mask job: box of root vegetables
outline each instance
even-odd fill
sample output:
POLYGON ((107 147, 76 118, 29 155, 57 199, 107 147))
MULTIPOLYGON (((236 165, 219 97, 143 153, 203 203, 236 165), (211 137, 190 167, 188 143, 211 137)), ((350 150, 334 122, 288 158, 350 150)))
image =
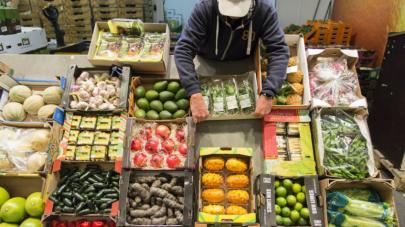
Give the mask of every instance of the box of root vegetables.
POLYGON ((199 170, 198 195, 198 224, 233 223, 252 224, 256 223, 256 215, 255 211, 256 207, 255 199, 253 189, 253 167, 252 158, 253 150, 250 148, 236 148, 214 147, 200 147, 199 170))
POLYGON ((179 171, 173 171, 167 172, 150 170, 144 171, 129 170, 123 173, 124 181, 120 190, 120 213, 118 225, 121 226, 192 226, 193 214, 193 200, 194 196, 193 183, 193 176, 191 172, 179 171))
POLYGON ((279 109, 273 111, 263 119, 263 138, 264 166, 264 172, 268 174, 274 174, 280 176, 290 177, 312 175, 316 175, 316 169, 311 135, 309 111, 307 110, 299 110, 279 109))
POLYGON ((360 181, 356 181, 339 179, 325 179, 320 182, 323 201, 324 218, 325 223, 331 226, 370 226, 383 227, 388 226, 397 227, 401 226, 399 222, 398 215, 394 198, 395 186, 393 180, 381 179, 368 179, 360 181))
POLYGON ((261 226, 321 226, 325 226, 323 222, 322 200, 320 196, 321 194, 318 180, 316 176, 293 177, 289 178, 266 174, 262 174, 256 178, 255 187, 255 191, 257 203, 257 213, 261 226))
POLYGON ((130 119, 127 125, 126 151, 124 159, 124 167, 127 168, 137 169, 174 170, 194 168, 194 154, 195 134, 196 126, 191 117, 171 121, 171 120, 157 122, 140 120, 133 118, 130 119))
POLYGON ((312 127, 314 138, 315 148, 315 152, 317 163, 318 174, 322 176, 359 180, 366 178, 378 177, 379 173, 375 166, 374 160, 373 149, 367 122, 367 118, 368 114, 366 110, 362 109, 352 109, 327 108, 316 110, 312 112, 312 127))

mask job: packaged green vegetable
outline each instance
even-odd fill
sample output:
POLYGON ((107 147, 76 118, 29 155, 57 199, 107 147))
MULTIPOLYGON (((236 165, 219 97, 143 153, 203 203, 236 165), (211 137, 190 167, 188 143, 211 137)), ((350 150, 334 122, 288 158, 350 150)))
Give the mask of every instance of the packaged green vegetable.
POLYGON ((370 189, 356 188, 350 188, 346 189, 342 189, 336 190, 334 191, 339 192, 352 199, 362 200, 365 201, 377 203, 380 203, 381 201, 380 197, 375 189, 369 188, 370 189))
MULTIPOLYGON (((321 125, 323 145, 324 152, 323 157, 323 164, 325 168, 331 175, 348 179, 362 179, 371 176, 374 169, 374 164, 372 158, 372 153, 371 144, 359 126, 360 120, 356 120, 353 114, 345 112, 344 110, 338 109, 333 112, 329 112, 321 115, 321 125)), ((364 120, 362 118, 360 123, 364 124, 364 120)))
POLYGON ((250 83, 248 78, 236 78, 238 89, 238 99, 240 108, 242 113, 248 114, 252 113, 255 109, 255 103, 254 92, 251 83, 250 83))
POLYGON ((226 110, 227 114, 234 114, 239 113, 239 108, 237 96, 237 90, 235 80, 232 78, 225 80, 224 85, 225 94, 226 110))
POLYGON ((209 80, 202 80, 201 83, 201 91, 205 104, 206 104, 209 111, 210 113, 212 110, 211 103, 212 105, 211 98, 211 93, 210 84, 209 80))
POLYGON ((345 212, 346 213, 356 216, 368 218, 376 219, 385 223, 392 224, 394 220, 394 212, 390 204, 386 203, 375 203, 353 199, 351 199, 343 194, 339 192, 332 192, 327 194, 327 198, 328 210, 345 212))
POLYGON ((349 215, 334 211, 328 210, 328 213, 327 211, 329 225, 330 227, 333 223, 333 226, 348 227, 383 227, 392 226, 394 225, 390 224, 387 225, 379 221, 373 219, 362 217, 358 217, 349 215))
POLYGON ((120 50, 121 44, 121 40, 119 36, 108 32, 100 32, 99 35, 98 47, 96 53, 95 58, 102 59, 114 59, 118 57, 120 50))
POLYGON ((212 113, 215 117, 215 115, 220 115, 224 113, 225 113, 225 92, 223 86, 222 80, 216 79, 212 81, 211 91, 212 95, 212 99, 213 103, 212 113))

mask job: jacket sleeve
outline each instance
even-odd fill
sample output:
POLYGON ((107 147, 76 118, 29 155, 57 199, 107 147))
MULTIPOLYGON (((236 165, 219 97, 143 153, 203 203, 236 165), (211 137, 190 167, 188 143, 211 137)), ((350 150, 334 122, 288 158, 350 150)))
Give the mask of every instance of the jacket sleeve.
POLYGON ((265 54, 264 56, 268 58, 268 63, 266 71, 268 76, 263 80, 262 92, 263 92, 271 96, 275 96, 280 88, 283 82, 286 78, 286 70, 288 65, 289 55, 289 48, 285 42, 284 37, 284 33, 280 27, 276 11, 271 5, 265 13, 265 17, 263 25, 263 29, 261 34, 261 38, 265 49, 265 54))
POLYGON ((200 2, 201 3, 197 3, 190 17, 189 18, 188 23, 183 30, 180 39, 179 39, 175 48, 174 55, 175 61, 179 75, 182 86, 186 89, 188 96, 195 94, 200 92, 200 85, 197 74, 195 68, 193 60, 196 55, 198 45, 202 43, 206 39, 207 35, 207 17, 208 15, 206 11, 204 3, 200 2))

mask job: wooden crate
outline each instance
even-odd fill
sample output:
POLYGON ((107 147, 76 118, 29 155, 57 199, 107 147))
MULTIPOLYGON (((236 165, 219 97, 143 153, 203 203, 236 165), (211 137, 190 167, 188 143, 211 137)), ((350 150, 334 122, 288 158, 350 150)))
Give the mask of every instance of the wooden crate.
POLYGON ((342 27, 340 35, 339 33, 338 42, 339 44, 347 46, 351 46, 350 45, 352 34, 352 26, 349 24, 342 24, 342 27))
POLYGON ((64 3, 66 7, 77 6, 75 7, 86 6, 90 7, 90 3, 89 0, 63 0, 66 2, 64 3))
POLYGON ((144 0, 117 0, 119 6, 121 7, 125 7, 137 5, 141 5, 143 6, 145 2, 144 0))
POLYGON ((99 8, 93 8, 93 12, 94 20, 97 21, 106 21, 111 19, 120 17, 120 8, 117 7, 113 8, 108 8, 103 7, 99 8))
POLYGON ((338 45, 339 43, 339 42, 338 38, 342 31, 342 25, 344 25, 340 22, 329 21, 327 22, 328 30, 326 40, 326 44, 329 45, 338 45))
POLYGON ((62 0, 38 0, 37 3, 38 7, 41 9, 51 4, 51 5, 63 7, 64 3, 64 1, 62 0))
POLYGON ((118 1, 116 0, 92 0, 92 2, 91 3, 93 8, 103 8, 103 7, 107 8, 112 7, 114 8, 119 7, 118 1))
POLYGON ((120 12, 120 17, 124 18, 135 19, 143 19, 144 17, 144 13, 143 8, 122 8, 120 12))
POLYGON ((393 176, 396 188, 399 191, 405 192, 405 170, 397 169, 394 166, 389 160, 385 158, 385 157, 380 151, 376 150, 374 150, 374 159, 377 169, 382 170, 387 170, 393 176))

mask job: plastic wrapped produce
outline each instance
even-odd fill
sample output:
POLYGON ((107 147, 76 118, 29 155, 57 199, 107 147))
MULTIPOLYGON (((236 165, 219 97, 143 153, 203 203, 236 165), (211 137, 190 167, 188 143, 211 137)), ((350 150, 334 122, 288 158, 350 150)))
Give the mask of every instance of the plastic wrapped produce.
POLYGON ((97 59, 114 59, 118 57, 120 50, 121 45, 120 38, 119 36, 111 33, 105 32, 100 32, 99 35, 98 48, 95 57, 97 59))
POLYGON ((381 227, 394 226, 392 225, 386 225, 383 223, 373 219, 361 217, 358 217, 345 214, 338 212, 328 210, 327 215, 328 215, 329 225, 330 226, 352 227, 366 226, 369 227, 381 227))
POLYGON ((234 80, 233 78, 225 81, 224 80, 225 99, 226 106, 226 110, 228 114, 235 114, 239 112, 238 97, 236 85, 234 80))
POLYGON ((239 105, 240 108, 243 113, 252 113, 255 109, 255 102, 253 89, 247 78, 245 79, 241 79, 237 80, 238 91, 239 95, 238 99, 239 105))
POLYGON ((205 104, 206 104, 209 111, 210 113, 212 110, 211 93, 210 82, 207 80, 203 80, 205 81, 201 81, 201 92, 204 99, 205 104))
POLYGON ((212 85, 211 90, 213 104, 212 113, 214 115, 220 115, 224 113, 225 113, 225 92, 223 88, 223 84, 221 80, 220 80, 217 79, 212 81, 212 85))

